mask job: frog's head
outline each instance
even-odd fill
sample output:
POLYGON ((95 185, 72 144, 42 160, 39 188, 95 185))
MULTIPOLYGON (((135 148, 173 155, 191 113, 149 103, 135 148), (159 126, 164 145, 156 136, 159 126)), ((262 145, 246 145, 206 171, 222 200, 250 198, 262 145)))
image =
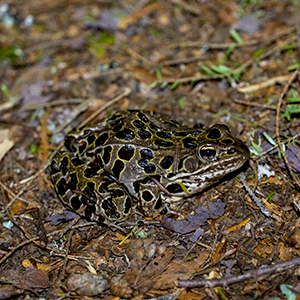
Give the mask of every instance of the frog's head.
POLYGON ((220 124, 216 124, 208 129, 203 137, 199 143, 197 154, 197 156, 200 161, 200 169, 198 173, 202 173, 201 169, 202 170, 206 169, 205 173, 210 173, 212 177, 222 177, 227 174, 233 171, 238 169, 249 159, 250 155, 248 147, 240 140, 232 136, 229 129, 227 125, 220 124))
POLYGON ((197 139, 197 147, 194 152, 189 155, 186 155, 180 159, 180 165, 176 174, 169 174, 167 177, 170 182, 166 184, 166 187, 170 193, 176 193, 176 195, 188 195, 199 192, 216 182, 226 175, 238 169, 249 159, 250 153, 248 147, 240 140, 231 136, 229 128, 225 125, 220 124, 216 124, 203 132, 197 139))

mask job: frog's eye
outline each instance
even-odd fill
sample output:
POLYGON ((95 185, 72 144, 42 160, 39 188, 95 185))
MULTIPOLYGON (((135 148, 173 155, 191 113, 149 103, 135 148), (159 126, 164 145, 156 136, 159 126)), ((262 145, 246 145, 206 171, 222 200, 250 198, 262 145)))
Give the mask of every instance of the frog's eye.
POLYGON ((207 136, 207 138, 212 139, 216 139, 221 137, 221 133, 219 129, 215 128, 212 128, 209 132, 207 136))
POLYGON ((216 157, 217 156, 217 152, 214 147, 210 146, 205 146, 200 149, 200 156, 204 159, 208 159, 210 160, 216 157))

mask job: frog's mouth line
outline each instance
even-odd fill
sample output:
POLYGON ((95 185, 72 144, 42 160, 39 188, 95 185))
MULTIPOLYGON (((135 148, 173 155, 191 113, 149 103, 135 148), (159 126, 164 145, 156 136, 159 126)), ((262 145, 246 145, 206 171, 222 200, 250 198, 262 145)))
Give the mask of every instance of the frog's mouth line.
POLYGON ((181 178, 177 178, 176 182, 180 184, 180 186, 182 186, 187 190, 177 193, 171 193, 167 195, 168 194, 162 193, 161 196, 166 202, 173 203, 180 201, 184 198, 189 197, 192 195, 199 193, 213 184, 217 182, 221 179, 226 175, 237 170, 238 169, 243 166, 245 162, 238 165, 232 165, 232 167, 226 169, 226 172, 220 172, 220 176, 216 176, 216 173, 214 172, 214 176, 210 176, 206 174, 194 174, 193 176, 189 176, 188 180, 181 180, 181 178))
POLYGON ((230 159, 226 160, 226 168, 222 168, 220 161, 215 161, 191 173, 177 174, 171 177, 167 177, 169 181, 175 181, 183 179, 188 177, 189 178, 188 182, 197 182, 207 180, 209 180, 213 178, 217 180, 223 177, 223 176, 240 168, 248 159, 246 156, 242 157, 238 156, 240 157, 232 157, 232 159, 230 159))

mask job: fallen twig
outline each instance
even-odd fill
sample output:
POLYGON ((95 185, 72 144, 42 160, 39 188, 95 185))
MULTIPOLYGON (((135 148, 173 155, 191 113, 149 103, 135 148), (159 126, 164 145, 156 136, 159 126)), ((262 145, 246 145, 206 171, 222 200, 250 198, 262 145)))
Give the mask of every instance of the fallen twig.
POLYGON ((226 276, 220 279, 214 279, 192 280, 179 280, 175 283, 178 287, 193 288, 205 286, 209 287, 222 286, 226 287, 231 284, 251 279, 259 280, 259 277, 270 273, 274 272, 278 273, 279 272, 297 267, 300 265, 300 258, 295 258, 295 259, 276 264, 268 266, 262 266, 261 268, 252 270, 241 275, 234 275, 226 276))
MULTIPOLYGON (((208 75, 196 74, 195 76, 179 78, 171 78, 161 79, 156 81, 151 85, 156 86, 157 84, 168 83, 181 83, 194 82, 208 80, 225 78, 234 74, 238 74, 242 72, 256 61, 252 56, 251 58, 247 60, 238 67, 234 69, 230 72, 222 74, 218 74, 209 76, 208 75)), ((260 56, 259 59, 264 59, 268 57, 278 50, 278 49, 283 47, 284 45, 276 45, 270 49, 260 56)), ((288 45, 292 39, 288 39, 285 44, 286 45, 288 45)), ((294 41, 294 36, 293 39, 294 41)))
POLYGON ((295 31, 295 28, 290 28, 288 29, 283 31, 275 34, 268 39, 259 39, 247 41, 245 41, 242 43, 213 43, 196 41, 173 44, 170 45, 171 48, 179 48, 198 47, 206 47, 209 49, 225 49, 233 47, 243 47, 254 46, 260 44, 266 44, 275 41, 279 38, 284 35, 287 35, 295 31))
POLYGON ((255 201, 256 204, 264 215, 268 217, 270 217, 272 215, 270 211, 263 202, 259 200, 248 186, 245 180, 245 176, 244 173, 241 173, 238 177, 242 183, 247 192, 253 201, 255 201))
MULTIPOLYGON (((28 244, 35 242, 41 238, 39 237, 36 237, 26 240, 20 244, 15 247, 3 257, 0 260, 0 265, 16 252, 19 249, 28 244)), ((74 230, 75 229, 85 227, 87 226, 98 225, 96 222, 90 222, 83 224, 74 226, 72 229, 74 230)), ((47 234, 47 237, 56 235, 57 234, 65 231, 65 229, 61 229, 47 234)), ((55 252, 55 254, 61 256, 65 257, 65 254, 59 254, 55 252)), ((48 247, 45 248, 49 250, 49 251, 53 251, 53 249, 48 247)), ((75 256, 71 256, 72 258, 75 256)))
POLYGON ((293 74, 285 86, 279 98, 279 99, 276 112, 276 133, 277 143, 280 149, 283 158, 291 176, 295 182, 298 186, 300 189, 300 183, 299 179, 294 173, 289 163, 284 150, 283 149, 280 138, 280 124, 279 124, 281 113, 281 107, 284 98, 288 92, 292 83, 298 76, 300 71, 300 67, 298 67, 293 74))
POLYGON ((253 103, 248 101, 245 101, 237 99, 233 99, 234 102, 240 104, 247 106, 256 107, 272 110, 276 110, 276 107, 271 105, 266 105, 257 103, 253 103))
POLYGON ((260 82, 256 84, 254 84, 247 86, 241 87, 239 88, 238 86, 237 90, 242 93, 248 93, 256 91, 262 89, 266 88, 275 84, 276 83, 280 82, 281 83, 288 81, 290 79, 290 75, 289 74, 287 75, 276 76, 272 78, 267 78, 269 79, 260 82))

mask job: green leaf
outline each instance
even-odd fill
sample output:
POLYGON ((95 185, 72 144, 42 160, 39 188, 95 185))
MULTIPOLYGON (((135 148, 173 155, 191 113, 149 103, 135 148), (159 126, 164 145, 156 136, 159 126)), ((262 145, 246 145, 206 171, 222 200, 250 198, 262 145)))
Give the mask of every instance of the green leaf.
POLYGON ((300 102, 300 98, 297 92, 293 89, 291 89, 290 94, 290 96, 288 98, 289 103, 300 102))
POLYGON ((229 31, 230 34, 233 39, 236 43, 241 44, 243 43, 243 40, 238 33, 234 28, 231 28, 229 31))
POLYGON ((3 94, 3 95, 8 96, 9 96, 9 90, 7 86, 3 83, 1 83, 1 90, 3 94))
POLYGON ((236 47, 234 46, 232 46, 228 48, 225 52, 225 57, 228 59, 234 51, 236 47))
POLYGON ((263 53, 264 55, 265 50, 264 49, 260 49, 256 51, 252 56, 254 58, 256 58, 262 55, 263 53))
POLYGON ((0 47, 0 60, 4 59, 8 59, 12 61, 14 63, 16 61, 17 55, 15 49, 17 47, 9 46, 7 47, 0 47))
POLYGON ((297 95, 295 90, 293 89, 291 89, 290 94, 291 92, 291 97, 296 97, 296 95, 297 95))
POLYGON ((204 65, 203 65, 200 67, 202 68, 200 69, 206 73, 211 76, 216 75, 216 73, 211 70, 211 69, 204 65))
POLYGON ((295 103, 300 102, 300 97, 299 97, 297 92, 293 89, 291 89, 290 94, 290 96, 288 98, 288 102, 291 103, 295 103))
POLYGON ((33 154, 38 154, 40 152, 41 148, 35 144, 31 144, 30 147, 29 151, 33 154))
POLYGON ((214 113, 214 117, 218 117, 221 116, 226 115, 230 112, 229 111, 228 109, 224 109, 219 111, 215 114, 214 113))
POLYGON ((267 132, 263 132, 263 135, 269 143, 273 146, 277 145, 277 143, 271 138, 267 132))
POLYGON ((240 117, 236 116, 235 118, 235 116, 230 119, 235 120, 241 122, 248 123, 249 121, 250 120, 240 117))
MULTIPOLYGON (((253 13, 253 17, 257 19, 262 18, 265 14, 266 13, 262 10, 259 10, 253 13)), ((265 0, 260 0, 261 4, 263 4, 261 3, 265 0)))
POLYGON ((287 105, 285 112, 281 115, 282 117, 287 119, 287 121, 291 121, 291 116, 292 114, 296 114, 300 113, 300 104, 289 104, 291 105, 287 105))
POLYGON ((252 152, 256 155, 258 155, 262 153, 263 151, 260 146, 253 141, 251 142, 251 146, 250 148, 251 152, 252 152))
POLYGON ((288 101, 292 103, 297 102, 295 103, 300 102, 300 97, 290 97, 289 96, 288 101))
POLYGON ((232 77, 234 76, 228 75, 227 76, 227 80, 229 85, 232 85, 232 82, 233 78, 232 77))
POLYGON ((283 295, 285 295, 285 299, 288 300, 296 300, 296 294, 292 291, 293 289, 293 287, 289 285, 283 284, 281 284, 280 287, 280 289, 283 295))
POLYGON ((215 289, 220 297, 221 297, 222 300, 227 300, 228 298, 224 292, 223 291, 221 287, 216 287, 215 289))
POLYGON ((176 89, 179 85, 180 83, 176 81, 171 85, 171 90, 172 90, 176 89))
POLYGON ((180 108, 183 108, 184 106, 184 102, 186 98, 187 97, 182 97, 178 100, 178 104, 180 108))
POLYGON ((297 48, 298 47, 297 44, 291 44, 293 45, 287 44, 289 45, 284 45, 281 47, 281 51, 291 51, 297 48))
POLYGON ((155 70, 158 82, 159 81, 163 80, 162 79, 162 76, 161 71, 159 67, 158 66, 155 70))
POLYGON ((236 81, 239 81, 242 74, 243 74, 247 71, 246 70, 243 66, 242 68, 238 68, 237 71, 233 72, 232 76, 233 76, 236 81))
POLYGON ((132 229, 130 233, 126 236, 124 237, 122 241, 120 241, 119 245, 121 245, 130 237, 131 237, 138 228, 138 227, 136 224, 132 229))
POLYGON ((267 105, 271 105, 274 101, 275 99, 271 97, 270 96, 267 100, 266 106, 267 105))
POLYGON ((222 74, 226 74, 232 72, 232 69, 228 67, 223 65, 218 65, 220 66, 212 66, 211 68, 214 72, 222 74))
POLYGON ((113 33, 101 32, 101 34, 97 34, 89 35, 87 39, 88 43, 87 47, 90 52, 97 58, 101 58, 106 54, 106 50, 107 46, 111 46, 114 44, 115 40, 113 33))
POLYGON ((142 231, 141 230, 138 234, 138 236, 142 238, 146 236, 148 234, 146 232, 142 231))
POLYGON ((150 88, 152 89, 156 87, 157 86, 157 82, 152 82, 154 83, 150 84, 150 88))
POLYGON ((105 65, 100 65, 96 67, 96 70, 102 72, 108 71, 110 68, 111 67, 110 64, 103 64, 105 65))
POLYGON ((241 72, 234 72, 232 75, 234 78, 237 83, 239 81, 241 76, 241 72))
POLYGON ((292 65, 288 67, 288 71, 293 71, 297 69, 299 66, 300 68, 300 63, 298 63, 293 65, 292 65))
POLYGON ((168 85, 168 81, 164 81, 161 85, 160 88, 163 89, 168 85))
POLYGON ((159 38, 161 37, 161 34, 156 30, 152 30, 154 29, 150 30, 150 34, 152 37, 159 38))
POLYGON ((273 192, 272 192, 268 195, 267 195, 266 199, 268 200, 272 198, 275 194, 274 190, 273 192))

